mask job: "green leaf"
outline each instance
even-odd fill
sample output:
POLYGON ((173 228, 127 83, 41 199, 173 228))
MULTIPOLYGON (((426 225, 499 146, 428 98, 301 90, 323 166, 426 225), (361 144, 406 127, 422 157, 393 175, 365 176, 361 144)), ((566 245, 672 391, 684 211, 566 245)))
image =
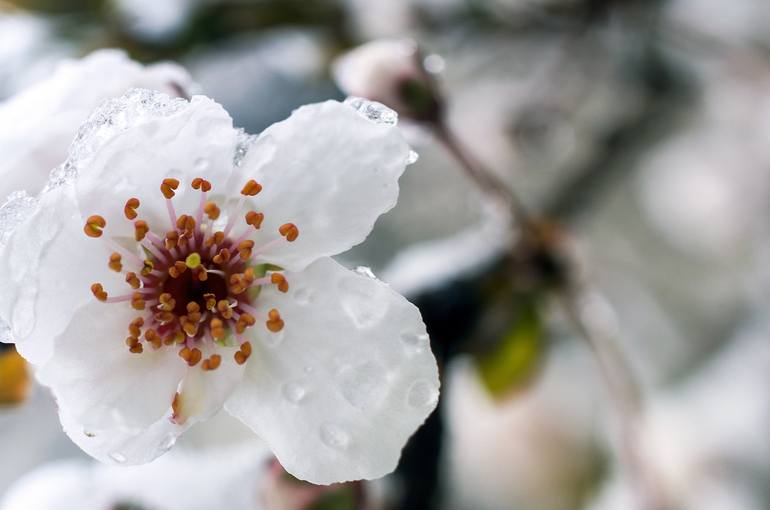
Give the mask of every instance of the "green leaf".
POLYGON ((351 485, 347 484, 338 488, 333 488, 320 497, 320 499, 310 506, 310 510, 354 510, 358 508, 357 501, 356 492, 351 485))
POLYGON ((516 321, 495 347, 477 358, 477 368, 481 381, 485 387, 494 398, 501 398, 528 382, 535 373, 538 367, 542 352, 543 325, 535 301, 526 304, 518 316, 516 321))

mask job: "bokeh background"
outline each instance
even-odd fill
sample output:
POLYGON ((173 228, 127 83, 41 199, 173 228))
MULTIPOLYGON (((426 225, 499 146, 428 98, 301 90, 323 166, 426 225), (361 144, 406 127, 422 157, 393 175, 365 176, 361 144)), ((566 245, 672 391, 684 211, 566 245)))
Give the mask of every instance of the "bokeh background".
MULTIPOLYGON (((0 0, 0 102, 50 74, 60 60, 107 47, 121 48, 139 62, 174 60, 187 68, 202 92, 224 105, 239 126, 255 134, 304 103, 345 96, 332 79, 333 59, 357 45, 379 38, 410 37, 420 45, 445 106, 446 121, 471 157, 513 189, 532 214, 557 227, 577 278, 586 283, 583 303, 599 321, 609 341, 617 344, 642 394, 642 413, 631 416, 636 448, 660 508, 703 510, 770 509, 770 39, 770 3, 762 0, 124 0, 0 0)), ((516 286, 520 279, 541 277, 532 262, 514 265, 521 235, 490 207, 490 200, 429 130, 402 117, 400 124, 420 157, 403 175, 398 206, 379 220, 371 237, 340 260, 350 267, 362 264, 413 300, 422 310, 442 372, 441 406, 408 445, 396 475, 356 490, 352 498, 326 499, 324 508, 603 510, 636 508, 636 474, 623 461, 617 431, 618 418, 594 354, 553 297, 516 286)), ((23 475, 57 460, 87 458, 61 432, 54 403, 45 389, 32 385, 25 400, 0 406, 0 499, 23 475)), ((184 439, 179 448, 192 452, 237 448, 241 430, 223 420, 184 439)), ((260 508, 293 508, 290 496, 259 498, 260 508)), ((248 486, 260 495, 272 467, 250 477, 248 486)), ((0 364, 0 385, 12 370, 0 364)), ((57 508, 81 508, 73 501, 57 508)))

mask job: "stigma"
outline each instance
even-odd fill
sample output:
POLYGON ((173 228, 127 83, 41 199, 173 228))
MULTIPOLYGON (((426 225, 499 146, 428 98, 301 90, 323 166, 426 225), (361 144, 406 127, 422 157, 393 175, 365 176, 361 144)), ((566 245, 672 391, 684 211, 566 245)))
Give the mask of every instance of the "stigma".
MULTIPOLYGON (((141 354, 146 350, 175 349, 182 362, 205 371, 217 370, 225 361, 223 354, 240 366, 246 363, 252 353, 252 346, 244 335, 249 328, 262 327, 262 334, 276 334, 284 328, 284 321, 276 307, 261 317, 255 305, 262 287, 271 285, 280 292, 289 292, 289 282, 279 267, 253 263, 254 259, 264 248, 277 242, 293 242, 299 237, 299 228, 293 223, 283 223, 261 247, 251 237, 262 228, 264 212, 244 209, 246 199, 260 194, 262 186, 254 180, 247 181, 240 190, 241 198, 229 212, 227 224, 223 230, 214 229, 223 209, 215 202, 207 199, 213 185, 199 176, 190 182, 191 192, 200 194, 199 208, 179 215, 172 202, 181 186, 180 180, 169 178, 161 180, 159 200, 165 200, 170 225, 151 225, 141 218, 141 201, 130 196, 123 206, 123 216, 132 224, 137 251, 113 251, 105 262, 112 271, 124 274, 128 291, 112 297, 98 281, 90 287, 96 300, 107 304, 130 307, 137 315, 126 326, 125 344, 130 353, 141 354)), ((105 218, 95 213, 87 218, 83 230, 88 237, 101 238, 109 229, 105 218)))

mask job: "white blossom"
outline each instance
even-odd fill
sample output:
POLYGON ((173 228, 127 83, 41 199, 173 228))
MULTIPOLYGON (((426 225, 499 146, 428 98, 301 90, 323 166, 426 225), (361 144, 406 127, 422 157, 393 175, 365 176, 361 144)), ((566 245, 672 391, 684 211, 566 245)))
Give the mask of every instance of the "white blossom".
POLYGON ((288 472, 316 484, 379 477, 394 469, 406 440, 434 408, 438 397, 438 373, 419 310, 379 280, 345 269, 329 257, 365 240, 378 216, 396 204, 399 177, 407 164, 410 149, 393 122, 376 122, 349 105, 331 101, 302 107, 255 138, 241 134, 221 106, 201 95, 188 101, 145 90, 135 90, 100 107, 80 130, 66 162, 53 176, 43 193, 20 211, 5 215, 8 232, 0 232, 7 241, 0 250, 0 314, 23 356, 41 366, 37 377, 55 393, 64 430, 82 449, 101 461, 129 464, 148 462, 169 449, 188 426, 213 416, 222 406, 263 438, 288 472))
POLYGON ((162 91, 173 95, 186 94, 192 85, 189 76, 181 67, 168 63, 157 64, 145 67, 131 60, 120 50, 99 50, 80 60, 67 60, 62 62, 51 76, 31 86, 0 104, 0 201, 13 190, 24 190, 30 193, 38 193, 47 180, 50 171, 66 159, 68 148, 78 128, 103 101, 119 96, 135 86, 162 91))

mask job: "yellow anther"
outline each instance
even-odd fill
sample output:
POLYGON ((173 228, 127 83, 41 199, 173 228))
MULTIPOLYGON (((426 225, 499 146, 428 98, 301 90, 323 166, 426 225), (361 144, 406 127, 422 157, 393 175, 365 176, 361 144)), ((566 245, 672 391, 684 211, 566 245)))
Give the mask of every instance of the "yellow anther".
POLYGON ((299 232, 298 228, 292 223, 285 223, 279 227, 279 233, 287 239, 287 241, 292 242, 298 238, 299 232))
POLYGON ((214 293, 206 293, 202 295, 204 300, 204 305, 207 310, 212 311, 217 307, 217 302, 216 297, 214 293))
POLYGON ((136 210, 140 205, 140 201, 136 198, 130 198, 124 206, 124 213, 125 217, 129 220, 134 220, 137 216, 136 210))
POLYGON ((161 184, 160 189, 162 193, 166 199, 172 199, 175 195, 175 191, 179 185, 178 179, 168 178, 163 180, 161 184))
POLYGON ((253 179, 247 182, 241 190, 241 194, 248 196, 254 196, 258 194, 262 190, 262 186, 253 179))
POLYGON ((224 319, 229 319, 233 317, 233 311, 230 304, 227 300, 223 299, 216 303, 216 309, 224 319))
POLYGON ((149 259, 145 259, 143 262, 143 266, 141 272, 142 275, 145 276, 149 275, 154 269, 154 265, 153 261, 149 259))
POLYGON ((175 308, 176 302, 170 293, 163 293, 158 297, 160 304, 158 308, 165 311, 171 311, 175 308))
POLYGON ((146 221, 142 220, 138 220, 134 222, 135 232, 135 239, 138 243, 143 240, 149 230, 149 227, 146 221))
POLYGON ((96 215, 91 215, 87 220, 85 225, 83 229, 86 235, 90 237, 97 238, 102 236, 104 227, 106 226, 106 220, 102 216, 96 215))
POLYGON ((133 309, 140 310, 144 310, 146 305, 145 301, 141 293, 137 292, 132 295, 131 301, 131 305, 133 309))
POLYGON ((248 211, 245 216, 245 220, 247 224, 252 226, 256 229, 259 229, 264 219, 264 214, 253 211, 248 211))
POLYGON ((108 296, 107 292, 104 291, 102 284, 98 283, 95 283, 90 287, 93 294, 98 300, 103 302, 107 300, 108 296))
POLYGON ((188 268, 193 269, 197 268, 201 263, 201 257, 199 253, 193 252, 187 256, 185 260, 185 264, 188 268))
POLYGON ((195 229, 196 222, 194 218, 189 215, 184 214, 178 217, 176 225, 178 229, 186 233, 191 232, 195 229))
POLYGON ((176 248, 178 244, 179 240, 179 235, 177 231, 171 231, 166 234, 164 241, 165 249, 170 250, 176 248))
POLYGON ((273 308, 268 313, 268 319, 266 322, 267 329, 274 333, 282 330, 284 326, 284 322, 281 318, 280 314, 277 309, 273 308))
POLYGON ((141 329, 144 324, 144 319, 141 317, 137 317, 129 323, 129 328, 128 328, 130 335, 137 338, 141 336, 141 329))
POLYGON ((122 258, 120 254, 114 251, 110 256, 108 265, 111 270, 118 272, 122 271, 122 264, 121 262, 122 258))
POLYGON ((211 221, 215 220, 219 218, 221 212, 218 206, 213 202, 206 202, 204 206, 204 212, 211 221))
POLYGON ((212 337, 216 340, 220 340, 224 339, 226 334, 222 320, 217 318, 213 318, 210 323, 211 333, 212 337))
POLYGON ((203 192, 207 192, 211 190, 211 183, 208 181, 199 177, 193 179, 191 184, 193 189, 199 189, 203 191, 203 192))

